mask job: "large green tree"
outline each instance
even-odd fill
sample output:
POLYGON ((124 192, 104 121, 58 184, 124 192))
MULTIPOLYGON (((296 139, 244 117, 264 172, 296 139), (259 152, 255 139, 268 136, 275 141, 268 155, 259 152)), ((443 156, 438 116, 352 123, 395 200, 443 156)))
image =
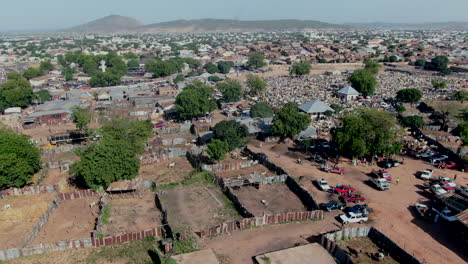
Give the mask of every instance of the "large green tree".
POLYGON ((349 80, 354 88, 359 92, 365 96, 369 96, 374 94, 375 92, 375 88, 377 84, 377 81, 373 74, 367 70, 363 69, 359 69, 361 70, 356 70, 349 78, 349 80))
POLYGON ((30 67, 23 73, 23 77, 27 79, 28 80, 44 75, 44 72, 40 69, 38 68, 30 67))
POLYGON ((7 77, 7 81, 0 86, 0 111, 4 111, 7 107, 25 107, 30 104, 34 97, 32 89, 30 83, 23 77, 18 73, 12 72, 7 77))
POLYGON ((217 65, 218 69, 218 70, 220 73, 225 74, 229 73, 231 69, 234 65, 235 64, 231 61, 219 61, 217 65))
POLYGON ((378 73, 381 66, 381 65, 374 61, 370 59, 366 59, 364 62, 365 66, 364 70, 365 69, 372 73, 372 74, 376 74, 378 73))
POLYGON ((403 124, 406 126, 414 128, 422 128, 424 125, 425 124, 422 118, 422 117, 415 115, 411 116, 407 116, 403 118, 403 124))
POLYGON ((220 139, 228 144, 229 150, 233 150, 246 144, 248 141, 246 137, 248 136, 248 128, 244 125, 234 120, 224 120, 214 125, 213 130, 216 139, 220 139))
POLYGON ((195 118, 208 113, 216 109, 216 104, 212 96, 213 88, 198 81, 196 81, 191 84, 186 86, 182 92, 177 95, 175 103, 176 111, 180 117, 184 119, 188 119, 195 118))
POLYGON ((218 67, 214 64, 210 62, 209 61, 206 65, 205 63, 205 68, 207 71, 207 72, 211 74, 219 72, 218 71, 218 67))
POLYGON ((75 124, 77 129, 82 130, 86 130, 88 125, 91 120, 91 117, 86 108, 80 107, 75 107, 72 111, 71 115, 72 119, 75 124))
POLYGON ((256 52, 250 52, 248 59, 247 66, 252 69, 260 68, 266 65, 265 57, 263 53, 254 51, 256 52))
POLYGON ((256 75, 252 74, 248 74, 247 77, 247 85, 250 89, 251 92, 257 95, 258 95, 264 92, 267 88, 267 83, 260 77, 256 75))
POLYGON ((311 119, 309 115, 304 113, 299 112, 297 104, 292 103, 288 103, 283 107, 276 112, 273 122, 272 133, 279 136, 284 137, 293 137, 306 129, 310 125, 311 119))
POLYGON ((211 159, 215 160, 216 161, 224 160, 226 157, 227 152, 228 154, 229 148, 228 143, 224 141, 218 139, 214 139, 209 143, 207 145, 207 153, 211 159))
POLYGON ((35 99, 36 99, 39 104, 40 102, 40 104, 50 100, 52 97, 52 96, 48 90, 40 90, 36 92, 34 92, 35 99))
POLYGON ((0 189, 3 189, 13 187, 22 187, 30 181, 34 173, 36 173, 40 168, 40 150, 33 144, 27 136, 23 135, 17 135, 12 131, 3 127, 0 127, 0 189))
POLYGON ((333 139, 339 149, 343 154, 353 158, 360 157, 367 155, 374 155, 395 154, 401 152, 402 144, 397 140, 400 135, 401 128, 397 125, 395 117, 387 112, 371 109, 365 109, 352 114, 349 114, 344 117, 342 124, 335 134, 333 139))
POLYGON ((268 103, 264 102, 260 102, 258 103, 257 103, 251 107, 250 112, 251 117, 260 117, 258 118, 272 117, 274 113, 273 109, 271 107, 268 103))
POLYGON ((243 95, 243 89, 242 85, 239 81, 232 79, 229 78, 222 82, 218 82, 216 86, 221 92, 223 97, 222 97, 224 102, 236 102, 242 99, 243 95))
POLYGON ((420 101, 422 97, 422 93, 419 89, 414 88, 410 88, 406 89, 398 90, 396 98, 397 99, 402 102, 409 103, 416 103, 420 101))
POLYGON ((312 67, 311 66, 310 62, 306 61, 299 61, 301 62, 294 63, 290 71, 290 75, 308 75, 310 72, 312 67))
POLYGON ((451 71, 448 67, 449 59, 445 56, 436 56, 429 62, 424 65, 425 69, 429 70, 438 71, 445 74, 446 73, 450 73, 451 71))

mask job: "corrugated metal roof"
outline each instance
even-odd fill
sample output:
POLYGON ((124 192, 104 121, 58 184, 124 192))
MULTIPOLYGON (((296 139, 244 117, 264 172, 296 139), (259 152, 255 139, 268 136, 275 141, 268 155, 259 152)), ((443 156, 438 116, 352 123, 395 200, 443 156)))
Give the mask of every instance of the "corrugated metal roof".
POLYGON ((464 211, 456 215, 456 218, 463 223, 468 226, 468 210, 464 210, 464 211))

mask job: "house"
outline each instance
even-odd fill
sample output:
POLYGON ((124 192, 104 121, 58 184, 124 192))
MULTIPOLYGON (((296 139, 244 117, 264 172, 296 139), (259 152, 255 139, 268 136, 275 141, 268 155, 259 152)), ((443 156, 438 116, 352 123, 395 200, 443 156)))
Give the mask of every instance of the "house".
POLYGON ((334 112, 334 110, 329 106, 323 102, 317 99, 315 99, 299 107, 299 110, 312 115, 323 113, 327 111, 331 111, 334 112))
POLYGON ((76 107, 87 107, 89 104, 83 104, 80 100, 75 99, 71 100, 59 100, 49 101, 36 107, 33 113, 32 113, 23 119, 23 126, 28 127, 32 127, 35 125, 61 125, 69 122, 69 118, 73 108, 76 107))
POLYGON ((350 86, 347 86, 337 91, 337 96, 341 99, 347 101, 355 100, 359 95, 359 92, 354 89, 354 88, 350 86))
POLYGON ((55 76, 49 75, 43 75, 45 76, 41 76, 34 78, 30 79, 29 81, 31 85, 31 86, 35 87, 44 85, 45 84, 50 80, 55 80, 56 78, 55 76))

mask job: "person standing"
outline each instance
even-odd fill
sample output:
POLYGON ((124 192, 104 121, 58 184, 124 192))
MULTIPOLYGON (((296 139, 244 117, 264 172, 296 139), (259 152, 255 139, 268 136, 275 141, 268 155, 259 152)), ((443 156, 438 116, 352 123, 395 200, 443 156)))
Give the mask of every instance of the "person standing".
POLYGON ((399 176, 396 180, 396 184, 398 185, 400 181, 400 180, 399 176))

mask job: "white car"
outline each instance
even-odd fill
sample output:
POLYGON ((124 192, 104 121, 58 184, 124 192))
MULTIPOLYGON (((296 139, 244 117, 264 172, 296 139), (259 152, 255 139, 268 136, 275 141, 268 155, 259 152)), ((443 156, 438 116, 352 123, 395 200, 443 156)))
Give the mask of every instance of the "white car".
POLYGON ((343 224, 354 223, 362 223, 368 221, 368 216, 361 213, 357 213, 349 212, 349 213, 341 215, 340 215, 339 219, 340 218, 343 224))
POLYGON ((436 195, 443 195, 447 194, 447 191, 442 188, 441 185, 437 184, 430 186, 430 190, 436 195))
POLYGON ((318 183, 317 184, 321 190, 326 191, 330 190, 331 188, 325 179, 319 179, 315 181, 318 183))
POLYGON ((429 180, 432 176, 433 174, 433 170, 429 169, 425 170, 420 173, 420 178, 424 180, 429 180))
POLYGON ((446 187, 451 187, 455 188, 457 186, 456 183, 454 183, 450 178, 444 177, 442 177, 438 179, 440 183, 444 185, 446 187))

